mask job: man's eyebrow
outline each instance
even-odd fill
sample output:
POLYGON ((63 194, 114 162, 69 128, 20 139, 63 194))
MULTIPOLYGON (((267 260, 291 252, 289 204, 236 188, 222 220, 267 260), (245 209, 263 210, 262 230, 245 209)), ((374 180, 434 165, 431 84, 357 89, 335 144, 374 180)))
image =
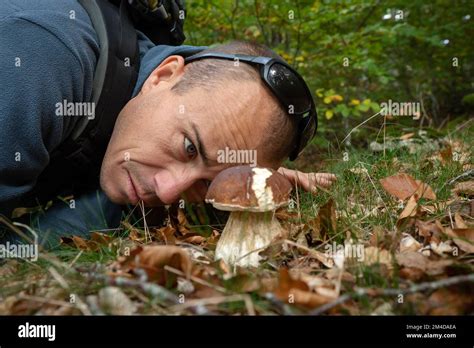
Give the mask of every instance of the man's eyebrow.
POLYGON ((205 148, 203 144, 197 127, 195 123, 191 122, 191 126, 194 132, 195 137, 197 144, 198 151, 201 155, 205 164, 208 166, 210 161, 209 158, 208 153, 205 148))

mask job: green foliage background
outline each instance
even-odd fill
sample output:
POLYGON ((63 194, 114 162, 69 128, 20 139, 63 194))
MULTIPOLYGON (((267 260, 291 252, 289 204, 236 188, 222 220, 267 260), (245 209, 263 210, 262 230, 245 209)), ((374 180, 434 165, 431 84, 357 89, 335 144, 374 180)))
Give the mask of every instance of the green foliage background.
POLYGON ((465 114, 469 108, 462 101, 465 96, 474 91, 473 74, 474 50, 474 0, 447 0, 443 1, 407 0, 365 1, 345 0, 308 1, 304 0, 187 0, 188 13, 186 25, 187 44, 198 45, 210 45, 233 40, 252 40, 265 44, 274 50, 300 71, 310 86, 316 98, 320 121, 320 129, 327 130, 345 129, 371 115, 379 109, 380 103, 390 99, 401 102, 421 102, 423 115, 422 122, 429 124, 439 124, 454 116, 465 114))

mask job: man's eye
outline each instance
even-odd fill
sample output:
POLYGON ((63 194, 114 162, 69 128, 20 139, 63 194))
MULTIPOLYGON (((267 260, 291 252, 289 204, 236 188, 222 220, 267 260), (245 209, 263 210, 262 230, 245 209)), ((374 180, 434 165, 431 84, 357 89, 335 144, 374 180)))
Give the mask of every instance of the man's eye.
POLYGON ((189 159, 191 159, 195 158, 197 154, 197 150, 194 144, 186 137, 184 139, 184 146, 185 152, 189 159))

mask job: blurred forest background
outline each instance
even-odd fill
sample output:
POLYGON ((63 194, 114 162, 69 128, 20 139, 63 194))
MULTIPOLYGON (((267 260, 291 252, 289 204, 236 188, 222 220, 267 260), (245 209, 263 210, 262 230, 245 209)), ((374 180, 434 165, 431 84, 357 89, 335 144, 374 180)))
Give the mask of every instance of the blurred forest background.
MULTIPOLYGON (((187 37, 186 44, 197 45, 212 45, 235 39, 257 41, 275 50, 304 76, 316 99, 319 118, 319 130, 324 134, 325 141, 319 137, 314 142, 335 141, 339 143, 352 128, 380 110, 380 103, 390 100, 400 102, 419 102, 421 106, 421 120, 413 121, 410 117, 396 122, 410 126, 441 126, 462 115, 464 120, 474 108, 474 83, 472 79, 474 59, 473 41, 474 37, 474 0, 444 0, 439 1, 413 0, 358 1, 344 0, 311 1, 307 0, 187 0, 188 15, 185 28, 187 37)), ((364 130, 353 133, 353 140, 364 141, 364 130)))

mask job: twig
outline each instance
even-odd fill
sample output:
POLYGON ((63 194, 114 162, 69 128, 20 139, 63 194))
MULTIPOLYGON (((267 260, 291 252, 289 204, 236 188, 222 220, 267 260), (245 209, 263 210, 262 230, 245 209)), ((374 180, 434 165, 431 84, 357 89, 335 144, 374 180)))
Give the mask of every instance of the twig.
POLYGON ((107 283, 109 285, 114 285, 120 287, 128 287, 137 288, 141 290, 154 298, 158 298, 162 300, 168 301, 176 304, 179 303, 177 296, 168 290, 163 287, 156 284, 151 283, 140 280, 127 278, 123 277, 114 277, 90 272, 89 272, 85 275, 89 278, 107 283))
POLYGON ((70 263, 69 266, 69 268, 73 268, 72 267, 77 261, 82 254, 83 254, 84 250, 80 250, 80 251, 70 263))
POLYGON ((19 294, 18 299, 22 299, 43 303, 60 306, 75 308, 77 308, 78 307, 68 302, 64 301, 57 300, 44 298, 36 296, 26 295, 20 295, 19 294))
POLYGON ((280 310, 283 314, 287 316, 296 314, 293 312, 293 308, 287 304, 276 297, 273 293, 269 292, 268 292, 264 294, 264 297, 280 310))
MULTIPOLYGON (((55 268, 51 267, 48 270, 53 277, 59 284, 62 288, 68 291, 70 290, 70 286, 69 285, 66 281, 58 272, 55 268)), ((77 308, 85 315, 92 315, 92 314, 87 306, 78 295, 77 298, 77 308)))
MULTIPOLYGON (((199 284, 203 285, 221 292, 228 293, 227 289, 224 288, 210 283, 194 276, 190 276, 190 278, 189 279, 199 284)), ((186 277, 185 273, 177 269, 167 265, 166 266, 165 264, 164 269, 168 271, 184 277, 186 277)))
POLYGON ((186 303, 181 304, 170 307, 169 309, 173 311, 177 311, 191 307, 195 307, 199 306, 217 304, 229 302, 235 302, 242 301, 245 303, 248 315, 255 316, 255 311, 251 297, 247 294, 240 294, 238 295, 224 296, 220 296, 208 298, 192 300, 186 301, 186 303))
POLYGON ((353 128, 352 129, 340 143, 343 143, 352 133, 355 130, 366 123, 380 114, 380 111, 370 117, 353 128))
POLYGON ((472 179, 474 176, 474 169, 471 169, 459 175, 448 181, 447 185, 451 185, 458 181, 462 179, 472 179))
POLYGON ((366 295, 373 296, 395 296, 409 294, 427 290, 432 290, 466 282, 474 282, 474 274, 456 276, 431 282, 425 282, 413 285, 410 287, 405 289, 397 288, 377 289, 371 288, 356 288, 354 292, 345 294, 334 301, 319 307, 308 313, 310 315, 319 315, 353 298, 366 295))

